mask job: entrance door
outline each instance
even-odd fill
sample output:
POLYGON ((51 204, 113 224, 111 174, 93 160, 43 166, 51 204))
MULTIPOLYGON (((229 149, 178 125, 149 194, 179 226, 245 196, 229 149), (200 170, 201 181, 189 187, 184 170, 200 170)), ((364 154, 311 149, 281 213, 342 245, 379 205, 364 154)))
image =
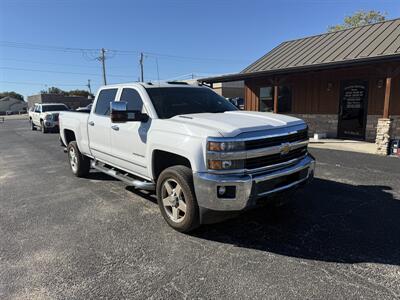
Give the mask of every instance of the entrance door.
POLYGON ((338 125, 338 137, 343 138, 347 138, 361 140, 365 139, 365 133, 368 97, 368 81, 362 80, 353 80, 349 81, 341 81, 340 105, 338 125))

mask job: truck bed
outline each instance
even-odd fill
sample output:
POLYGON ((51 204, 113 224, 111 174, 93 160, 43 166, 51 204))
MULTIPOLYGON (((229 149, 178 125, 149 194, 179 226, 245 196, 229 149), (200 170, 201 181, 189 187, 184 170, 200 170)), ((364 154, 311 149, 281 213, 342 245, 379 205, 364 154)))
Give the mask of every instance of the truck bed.
POLYGON ((68 130, 74 132, 77 143, 80 150, 83 154, 91 155, 89 147, 88 128, 88 122, 89 114, 81 112, 71 112, 65 111, 67 112, 61 112, 59 116, 60 135, 65 145, 67 145, 66 135, 68 130))

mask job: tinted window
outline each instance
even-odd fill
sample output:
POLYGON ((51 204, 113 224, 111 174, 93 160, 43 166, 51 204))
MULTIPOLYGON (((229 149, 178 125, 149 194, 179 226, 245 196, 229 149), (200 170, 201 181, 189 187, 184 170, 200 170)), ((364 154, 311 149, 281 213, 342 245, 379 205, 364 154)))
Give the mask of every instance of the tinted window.
POLYGON ((115 98, 117 93, 117 89, 106 89, 101 91, 100 91, 96 104, 95 113, 99 115, 109 115, 110 109, 110 102, 116 101, 115 100, 115 98))
POLYGON ((196 88, 180 87, 172 88, 148 88, 147 91, 151 99, 159 118, 163 119, 185 114, 202 113, 215 113, 238 110, 237 108, 224 98, 207 88, 196 88))
POLYGON ((139 94, 135 89, 126 88, 124 89, 123 90, 121 96, 120 101, 125 102, 127 102, 127 109, 129 110, 133 110, 142 111, 143 105, 142 99, 141 98, 139 94))
POLYGON ((42 112, 59 111, 66 111, 70 109, 64 105, 43 105, 42 108, 42 112))
POLYGON ((273 96, 274 98, 273 91, 274 91, 273 87, 269 86, 270 87, 261 87, 260 89, 260 93, 259 97, 260 101, 260 105, 259 110, 263 112, 272 112, 274 107, 273 108, 274 103, 273 96))

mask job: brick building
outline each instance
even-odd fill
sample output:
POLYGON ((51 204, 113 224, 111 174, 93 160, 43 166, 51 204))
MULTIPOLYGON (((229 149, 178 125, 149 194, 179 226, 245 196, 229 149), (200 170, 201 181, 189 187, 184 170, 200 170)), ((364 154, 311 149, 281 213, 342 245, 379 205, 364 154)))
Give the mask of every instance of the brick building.
POLYGON ((77 96, 66 96, 58 94, 37 94, 39 95, 35 95, 29 96, 27 97, 28 103, 28 108, 32 107, 36 103, 62 103, 73 109, 86 106, 91 103, 92 103, 93 99, 88 99, 87 97, 77 96))
POLYGON ((379 149, 383 142, 383 153, 389 138, 400 138, 400 18, 374 24, 284 42, 256 61, 239 73, 217 77, 200 79, 201 81, 212 85, 220 82, 245 80, 245 106, 246 110, 267 111, 294 115, 307 120, 311 133, 327 133, 329 137, 335 137, 359 140, 376 141, 379 149))

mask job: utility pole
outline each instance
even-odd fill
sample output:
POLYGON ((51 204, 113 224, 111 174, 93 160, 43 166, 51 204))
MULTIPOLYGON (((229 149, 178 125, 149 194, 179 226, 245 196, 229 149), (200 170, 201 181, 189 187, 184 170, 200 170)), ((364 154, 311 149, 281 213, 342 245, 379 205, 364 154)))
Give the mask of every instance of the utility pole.
POLYGON ((91 86, 91 81, 92 80, 88 79, 88 82, 86 86, 88 87, 90 95, 91 93, 92 95, 91 86))
POLYGON ((143 72, 144 66, 144 56, 142 51, 140 54, 140 60, 139 60, 141 71, 141 82, 144 82, 144 70, 143 72))
POLYGON ((101 57, 100 55, 99 59, 102 63, 103 77, 104 86, 105 85, 107 85, 106 77, 105 64, 105 53, 106 51, 103 47, 101 50, 101 57))

